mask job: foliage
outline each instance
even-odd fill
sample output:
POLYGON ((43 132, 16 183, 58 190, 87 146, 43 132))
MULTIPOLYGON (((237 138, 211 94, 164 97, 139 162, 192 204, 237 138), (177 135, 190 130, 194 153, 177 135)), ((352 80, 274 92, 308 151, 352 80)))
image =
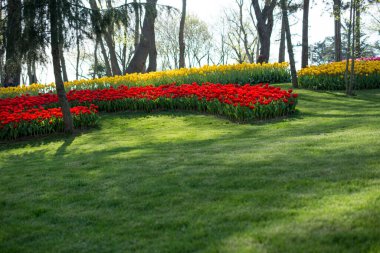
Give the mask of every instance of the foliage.
MULTIPOLYGON (((121 85, 130 86, 140 86, 153 85, 157 86, 174 82, 178 84, 191 83, 195 82, 200 83, 208 82, 225 84, 230 83, 244 84, 249 83, 253 84, 262 83, 281 83, 290 81, 290 74, 288 68, 288 63, 258 64, 252 64, 245 63, 240 64, 204 66, 200 68, 185 68, 173 70, 145 73, 143 74, 139 73, 127 74, 123 76, 105 77, 89 80, 77 80, 65 83, 66 90, 75 89, 89 89, 106 88, 111 86, 116 87, 121 85)), ((29 86, 0 88, 0 97, 7 97, 25 94, 37 95, 39 93, 43 93, 51 91, 55 89, 55 84, 44 85, 40 84, 34 84, 29 86)))
MULTIPOLYGON (((340 62, 335 62, 321 65, 317 66, 312 66, 302 69, 298 72, 300 87, 307 88, 322 90, 341 90, 345 89, 345 81, 344 77, 346 65, 345 61, 340 62)), ((355 89, 367 89, 380 88, 380 61, 362 61, 360 60, 355 63, 355 89)))

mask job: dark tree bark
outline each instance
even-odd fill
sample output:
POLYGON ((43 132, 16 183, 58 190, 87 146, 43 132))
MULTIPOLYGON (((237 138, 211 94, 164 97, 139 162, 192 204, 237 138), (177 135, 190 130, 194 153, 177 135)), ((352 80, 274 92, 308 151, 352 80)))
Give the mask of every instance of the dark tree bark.
POLYGON ((22 5, 21 0, 8 0, 7 9, 8 16, 7 21, 7 26, 5 40, 6 38, 6 61, 4 69, 5 75, 4 82, 11 82, 15 85, 18 85, 20 83, 21 65, 21 52, 20 48, 21 44, 21 33, 22 29, 21 27, 22 9, 22 5))
POLYGON ((341 10, 342 4, 341 0, 333 0, 333 7, 334 25, 334 29, 335 35, 334 33, 335 47, 335 61, 340 62, 338 61, 342 61, 342 47, 341 28, 341 10))
POLYGON ((290 62, 292 81, 292 85, 294 88, 298 88, 298 83, 297 72, 295 66, 295 61, 294 56, 293 47, 291 39, 290 25, 289 24, 287 6, 287 0, 281 0, 282 16, 283 14, 285 26, 286 37, 288 52, 290 62))
POLYGON ((129 65, 126 72, 129 73, 144 72, 145 68, 146 61, 150 51, 152 50, 152 45, 154 38, 154 26, 155 20, 157 16, 157 12, 156 8, 157 0, 147 0, 146 9, 143 26, 140 40, 139 44, 129 65))
POLYGON ((98 44, 99 46, 98 40, 96 40, 94 50, 94 62, 93 73, 92 78, 95 79, 96 77, 97 72, 98 68, 98 44))
POLYGON ((279 53, 279 61, 280 63, 285 62, 285 52, 286 48, 285 39, 286 41, 285 26, 284 18, 282 15, 281 34, 280 42, 279 53))
POLYGON ((184 34, 186 15, 186 4, 187 6, 186 0, 182 0, 182 11, 180 23, 179 32, 179 48, 180 52, 179 57, 179 68, 184 68, 185 66, 185 47, 184 34))
POLYGON ((268 62, 270 55, 270 40, 273 28, 274 21, 273 14, 274 9, 277 3, 277 0, 266 0, 264 7, 261 11, 258 0, 252 0, 252 5, 254 9, 257 22, 257 26, 261 48, 260 49, 260 55, 258 58, 258 62, 262 63, 263 62, 268 62))
POLYGON ((57 0, 49 0, 49 6, 48 4, 49 9, 51 29, 51 50, 53 62, 55 81, 56 88, 60 106, 63 114, 64 127, 65 133, 73 133, 74 128, 72 116, 70 110, 70 105, 68 102, 62 78, 61 71, 59 49, 59 31, 58 27, 59 17, 58 19, 59 12, 57 6, 57 0))
POLYGON ((304 0, 303 13, 303 22, 302 41, 302 56, 301 67, 304 68, 308 65, 309 54, 308 50, 309 46, 308 39, 308 34, 309 14, 309 4, 310 0, 304 0))

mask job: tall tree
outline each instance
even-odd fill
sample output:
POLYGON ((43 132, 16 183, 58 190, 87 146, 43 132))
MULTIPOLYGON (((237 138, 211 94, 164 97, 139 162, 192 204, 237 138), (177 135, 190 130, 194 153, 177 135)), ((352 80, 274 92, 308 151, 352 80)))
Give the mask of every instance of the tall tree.
POLYGON ((287 44, 288 52, 290 62, 292 81, 292 85, 294 88, 298 88, 298 83, 297 72, 295 66, 293 47, 291 39, 291 35, 289 22, 288 17, 287 0, 282 0, 280 1, 281 5, 282 13, 284 19, 287 44))
POLYGON ((186 4, 187 6, 186 0, 182 0, 182 10, 180 23, 179 32, 179 66, 180 68, 184 68, 185 66, 185 49, 184 34, 186 15, 186 4))
POLYGON ((308 34, 309 14, 309 8, 310 0, 304 0, 303 11, 303 21, 302 40, 302 56, 301 67, 304 68, 308 65, 309 52, 308 51, 309 46, 308 39, 308 34))
POLYGON ((361 38, 362 34, 361 29, 361 13, 363 6, 363 0, 358 0, 356 1, 355 12, 355 49, 356 55, 354 55, 358 58, 362 56, 361 43, 361 38))
MULTIPOLYGON (((155 20, 157 16, 157 12, 156 8, 157 0, 147 0, 146 7, 145 15, 142 29, 140 41, 132 59, 126 71, 128 73, 140 72, 144 72, 147 59, 149 52, 154 53, 150 50, 154 50, 152 48, 153 41, 155 37, 154 28, 155 20)), ((154 57, 153 53, 151 56, 154 57)))
POLYGON ((58 25, 59 19, 60 11, 58 7, 57 0, 49 0, 48 6, 49 10, 50 22, 51 30, 51 50, 53 62, 55 81, 56 88, 60 106, 63 114, 64 128, 65 132, 72 133, 74 128, 72 116, 70 112, 70 105, 68 102, 62 78, 61 71, 60 59, 59 40, 59 23, 58 25))
POLYGON ((273 12, 278 0, 265 0, 264 8, 261 10, 258 0, 252 0, 252 5, 254 9, 257 22, 257 28, 261 47, 260 50, 260 57, 258 58, 258 62, 268 62, 270 55, 270 41, 274 23, 273 12))
POLYGON ((17 85, 20 83, 21 65, 21 58, 22 60, 20 44, 21 46, 22 18, 22 5, 21 0, 8 0, 7 7, 7 15, 8 13, 7 21, 5 41, 6 45, 6 60, 4 70, 5 70, 4 79, 5 82, 13 81, 13 84, 17 85))
POLYGON ((333 9, 334 23, 334 27, 335 47, 335 61, 340 62, 338 61, 342 61, 342 43, 341 26, 342 28, 341 19, 341 14, 342 4, 342 0, 333 0, 333 9))
POLYGON ((281 64, 281 62, 285 62, 285 57, 286 43, 285 24, 284 17, 282 14, 281 23, 281 33, 280 38, 279 55, 279 60, 278 60, 281 64))

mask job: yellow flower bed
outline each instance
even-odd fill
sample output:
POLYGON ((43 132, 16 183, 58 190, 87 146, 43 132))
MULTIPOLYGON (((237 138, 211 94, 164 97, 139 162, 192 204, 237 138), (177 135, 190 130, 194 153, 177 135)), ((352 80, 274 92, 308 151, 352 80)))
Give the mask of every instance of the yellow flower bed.
MULTIPOLYGON (((127 86, 139 86, 154 85, 156 86, 164 84, 175 83, 179 84, 196 82, 201 83, 207 82, 227 84, 228 83, 238 83, 242 84, 249 83, 273 83, 288 82, 290 78, 290 74, 288 69, 289 63, 276 63, 254 64, 245 63, 239 64, 204 66, 200 68, 184 68, 180 69, 145 73, 138 73, 128 74, 121 76, 105 77, 88 80, 76 80, 64 83, 67 90, 74 89, 87 89, 106 88, 112 86, 126 85, 127 86)), ((54 82, 46 85, 36 84, 27 86, 3 88, 0 89, 0 97, 10 97, 22 94, 33 94, 42 93, 55 90, 54 82)))
MULTIPOLYGON (((336 62, 321 65, 317 66, 312 66, 301 69, 298 73, 299 81, 300 86, 306 88, 318 89, 333 90, 338 90, 345 89, 345 81, 344 76, 346 68, 346 61, 336 62)), ((361 89, 380 88, 380 61, 355 61, 355 81, 356 85, 355 89, 361 89)), ((351 70, 351 63, 349 67, 349 73, 351 70)))

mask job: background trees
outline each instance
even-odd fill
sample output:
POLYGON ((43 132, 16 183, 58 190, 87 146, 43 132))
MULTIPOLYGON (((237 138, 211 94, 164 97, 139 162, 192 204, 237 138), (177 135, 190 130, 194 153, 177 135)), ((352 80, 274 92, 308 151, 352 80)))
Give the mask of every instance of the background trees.
MULTIPOLYGON (((199 65, 210 64, 258 61, 262 62, 277 59, 285 62, 285 28, 279 1, 271 0, 232 0, 224 14, 223 20, 216 20, 214 25, 204 22, 203 18, 189 14, 187 9, 188 1, 183 0, 177 5, 178 9, 162 7, 159 0, 81 0, 65 0, 56 2, 61 11, 58 15, 58 41, 62 80, 118 75, 136 71, 140 72, 199 65), (278 51, 272 49, 277 39, 272 37, 273 31, 280 34, 278 51)), ((37 1, 31 0, 0 0, 0 75, 2 84, 11 79, 13 83, 43 81, 44 77, 39 75, 43 66, 51 64, 50 47, 50 34, 48 30, 50 20, 47 14, 48 0, 37 1)), ((345 58, 350 4, 347 0, 326 0, 322 2, 303 0, 287 0, 289 21, 292 39, 294 44, 295 63, 298 68, 307 64, 335 60, 341 61, 345 58), (334 17, 330 27, 334 27, 334 36, 318 43, 312 37, 312 44, 308 33, 310 28, 309 15, 315 4, 327 11, 334 17), (302 18, 302 33, 296 32, 301 30, 296 21, 302 18)), ((380 25, 378 21, 379 5, 376 1, 361 0, 357 2, 356 16, 355 56, 369 56, 379 53, 379 42, 373 39, 373 34, 378 34, 380 25)))

